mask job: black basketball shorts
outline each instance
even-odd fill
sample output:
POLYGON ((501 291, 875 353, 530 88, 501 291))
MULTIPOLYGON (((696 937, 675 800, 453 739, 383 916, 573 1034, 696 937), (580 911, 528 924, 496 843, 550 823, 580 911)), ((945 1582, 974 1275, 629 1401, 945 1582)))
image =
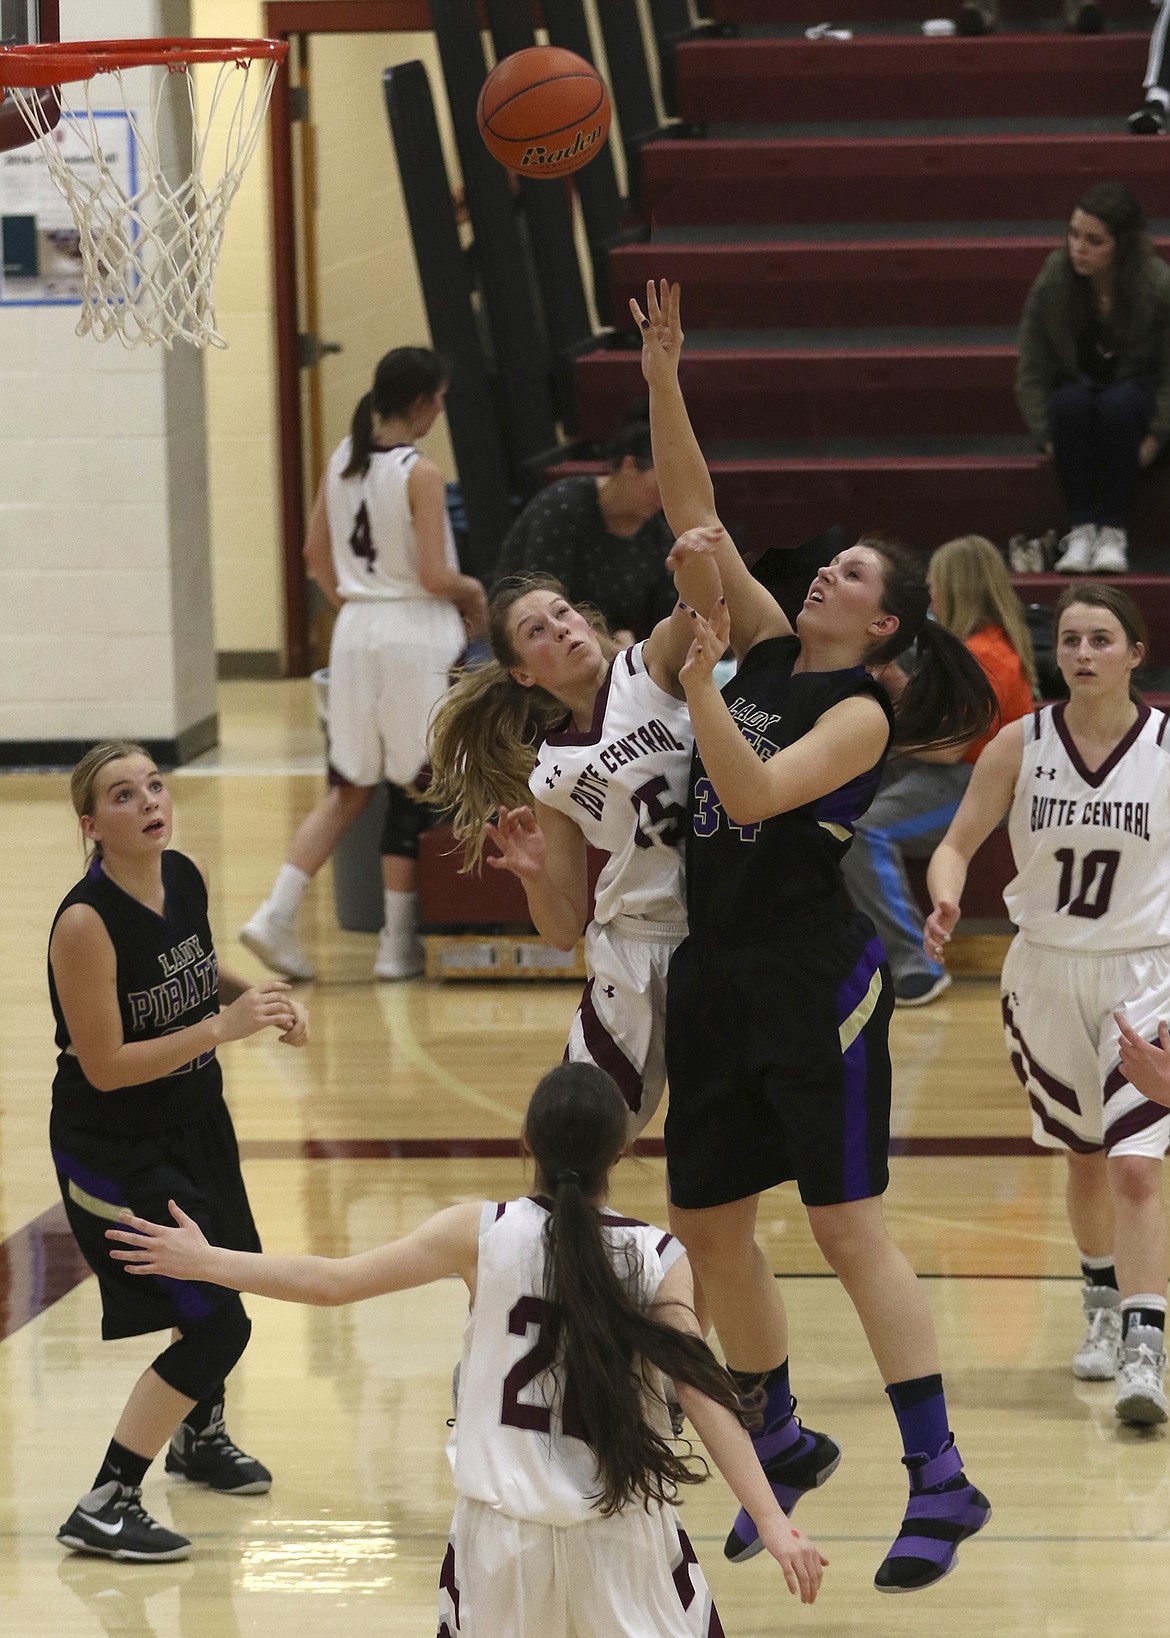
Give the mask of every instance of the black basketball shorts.
POLYGON ((666 1044, 669 1096, 665 1137, 671 1200, 682 1209, 700 1209, 750 1197, 788 1179, 796 1179, 805 1206, 827 1206, 879 1195, 887 1188, 891 1074, 887 1035, 894 993, 882 946, 867 918, 850 909, 771 937, 733 945, 688 937, 674 954, 668 979, 666 1044))

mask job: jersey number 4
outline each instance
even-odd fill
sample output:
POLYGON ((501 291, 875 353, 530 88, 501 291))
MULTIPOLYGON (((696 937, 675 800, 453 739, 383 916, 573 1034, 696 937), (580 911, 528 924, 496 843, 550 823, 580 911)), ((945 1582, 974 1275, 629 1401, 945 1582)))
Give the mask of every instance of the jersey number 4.
MULTIPOLYGON (((503 1425, 531 1430, 547 1435, 551 1432, 552 1411, 543 1400, 527 1400, 520 1397, 539 1376, 552 1369, 554 1362, 553 1349, 547 1326, 548 1306, 542 1298, 524 1295, 513 1307, 508 1316, 508 1330, 511 1335, 524 1337, 534 1328, 537 1334, 533 1345, 511 1368, 504 1380, 501 1402, 500 1420, 503 1425)), ((566 1436, 586 1440, 586 1435, 571 1383, 566 1379, 561 1399, 560 1413, 561 1429, 566 1436)))
POLYGON ((357 512, 349 540, 349 545, 355 557, 366 561, 367 572, 373 573, 376 556, 376 549, 373 543, 367 504, 363 501, 357 512))
POLYGON ((1075 852, 1069 848, 1059 848, 1054 855, 1061 868, 1056 910, 1087 919, 1099 919, 1107 912, 1121 856, 1118 850, 1094 850, 1085 854, 1080 861, 1079 883, 1074 894, 1074 879, 1077 861, 1075 852))

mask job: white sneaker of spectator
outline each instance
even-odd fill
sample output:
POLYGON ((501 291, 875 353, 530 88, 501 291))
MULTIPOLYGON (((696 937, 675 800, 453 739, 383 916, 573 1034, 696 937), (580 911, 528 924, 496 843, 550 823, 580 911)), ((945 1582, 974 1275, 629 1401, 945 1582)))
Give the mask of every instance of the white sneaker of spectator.
POLYGON ((1127 549, 1128 545, 1126 530, 1110 526, 1101 526, 1098 531, 1091 564, 1092 571, 1101 574, 1125 574, 1128 569, 1127 549))
POLYGON ((1098 536, 1097 526, 1089 524, 1075 526, 1061 542, 1061 554, 1055 565, 1056 572, 1064 574, 1090 573, 1093 568, 1098 536))

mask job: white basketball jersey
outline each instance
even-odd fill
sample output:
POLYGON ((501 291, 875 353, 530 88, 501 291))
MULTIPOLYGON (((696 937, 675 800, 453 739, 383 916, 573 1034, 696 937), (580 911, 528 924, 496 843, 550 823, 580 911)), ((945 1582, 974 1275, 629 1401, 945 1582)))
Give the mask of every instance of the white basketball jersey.
MULTIPOLYGON (((350 458, 351 440, 346 436, 329 461, 326 484, 326 506, 333 563, 341 596, 348 601, 414 599, 430 597, 418 577, 417 546, 407 487, 409 473, 420 453, 411 445, 372 450, 366 472, 360 476, 341 476, 350 458)), ((451 522, 444 512, 445 552, 449 568, 459 568, 451 522)))
POLYGON ((609 856, 596 887, 594 920, 603 925, 619 913, 660 922, 682 923, 685 919, 682 850, 685 839, 693 735, 685 701, 668 694, 653 681, 645 666, 642 642, 618 654, 598 695, 591 727, 584 733, 571 727, 549 736, 542 742, 528 786, 537 800, 565 814, 578 825, 588 844, 609 856))
MULTIPOLYGON (((597 1516, 593 1503, 600 1490, 596 1462, 589 1445, 565 1432, 558 1411, 552 1408, 554 1378, 542 1328, 545 1282, 544 1228, 549 1208, 534 1197, 499 1203, 485 1203, 480 1224, 475 1302, 464 1331, 456 1423, 447 1445, 457 1493, 517 1518, 565 1527, 597 1516)), ((621 1278, 634 1277, 631 1293, 640 1304, 651 1302, 665 1273, 684 1252, 680 1243, 666 1231, 602 1210, 604 1234, 621 1278)), ((648 1396, 646 1417, 668 1439, 669 1420, 664 1406, 648 1396)))
POLYGON ((1117 952, 1170 943, 1170 718, 1141 704, 1137 721, 1099 769, 1088 771, 1067 729, 1063 703, 1041 709, 1025 719, 1023 756, 1009 819, 1009 832, 1017 873, 1003 893, 1010 919, 1035 943, 1085 952, 1117 952))

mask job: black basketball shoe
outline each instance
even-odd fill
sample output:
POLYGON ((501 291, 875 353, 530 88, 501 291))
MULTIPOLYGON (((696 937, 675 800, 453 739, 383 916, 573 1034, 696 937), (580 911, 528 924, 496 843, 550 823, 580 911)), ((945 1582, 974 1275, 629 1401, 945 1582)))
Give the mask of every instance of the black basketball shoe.
POLYGON ((239 1449, 226 1432, 221 1405, 204 1430, 196 1434, 186 1423, 181 1423, 172 1438, 166 1455, 165 1468, 168 1473, 223 1493, 250 1495, 268 1493, 273 1477, 265 1466, 239 1449))
POLYGON ((163 1527, 147 1513, 141 1504, 141 1489, 111 1480, 82 1497, 57 1534, 57 1540, 76 1551, 122 1560, 142 1562, 184 1560, 190 1554, 191 1544, 187 1538, 163 1527))

